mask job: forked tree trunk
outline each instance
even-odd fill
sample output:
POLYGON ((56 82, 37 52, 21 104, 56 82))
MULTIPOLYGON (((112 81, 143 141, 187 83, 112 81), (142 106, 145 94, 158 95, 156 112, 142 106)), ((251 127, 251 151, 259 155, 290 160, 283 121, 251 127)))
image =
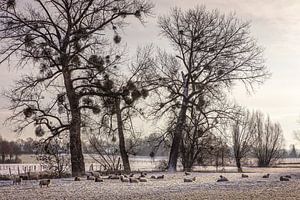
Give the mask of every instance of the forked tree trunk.
POLYGON ((119 147, 122 160, 124 169, 125 172, 129 172, 131 171, 128 154, 126 150, 125 139, 124 135, 123 126, 122 115, 120 107, 120 100, 118 99, 116 99, 115 104, 116 110, 118 131, 119 143, 119 147))
POLYGON ((66 70, 63 73, 64 78, 64 82, 66 89, 67 97, 70 105, 70 109, 71 119, 69 133, 70 148, 71 160, 72 177, 79 176, 85 174, 85 168, 84 159, 82 151, 81 136, 81 115, 79 107, 79 99, 75 92, 74 88, 72 84, 70 71, 66 70))

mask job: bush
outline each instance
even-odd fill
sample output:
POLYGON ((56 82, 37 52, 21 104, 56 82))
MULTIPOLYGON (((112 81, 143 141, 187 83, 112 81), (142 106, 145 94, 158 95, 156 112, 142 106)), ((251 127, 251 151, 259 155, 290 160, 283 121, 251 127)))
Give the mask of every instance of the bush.
POLYGON ((165 171, 168 167, 168 161, 166 160, 160 160, 158 164, 155 168, 161 171, 165 171))

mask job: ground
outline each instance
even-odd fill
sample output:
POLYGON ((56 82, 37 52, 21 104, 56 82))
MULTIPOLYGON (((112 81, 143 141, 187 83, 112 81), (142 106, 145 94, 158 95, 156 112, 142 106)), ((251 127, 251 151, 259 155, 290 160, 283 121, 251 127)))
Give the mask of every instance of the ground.
MULTIPOLYGON (((50 187, 39 188, 38 181, 23 181, 21 185, 12 185, 12 181, 4 181, 0 183, 0 199, 45 199, 49 200, 60 199, 99 199, 108 200, 120 199, 124 200, 129 199, 147 200, 153 199, 157 200, 164 199, 180 200, 187 199, 226 199, 230 200, 235 199, 300 199, 300 169, 286 169, 270 168, 266 169, 248 168, 246 171, 250 178, 241 178, 241 173, 206 173, 194 172, 189 176, 185 176, 183 172, 179 172, 171 174, 165 173, 165 179, 159 180, 148 179, 147 183, 123 183, 119 180, 113 180, 105 179, 103 183, 97 183, 93 181, 89 181, 82 178, 82 181, 74 182, 72 178, 51 180, 50 187), (292 179, 288 182, 282 182, 278 180, 281 175, 291 175, 292 179), (221 174, 227 177, 230 181, 219 183, 215 181, 221 174), (196 177, 196 181, 191 183, 182 182, 184 177, 196 177), (261 176, 267 173, 271 174, 269 179, 263 179, 261 176)), ((164 173, 151 173, 146 176, 159 175, 164 173)))

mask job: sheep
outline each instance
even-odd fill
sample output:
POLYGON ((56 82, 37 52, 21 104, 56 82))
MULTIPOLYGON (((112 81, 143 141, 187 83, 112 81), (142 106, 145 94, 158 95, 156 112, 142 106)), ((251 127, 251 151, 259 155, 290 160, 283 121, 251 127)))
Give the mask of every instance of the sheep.
POLYGON ((132 172, 129 176, 129 177, 133 177, 134 175, 132 172))
POLYGON ((129 178, 129 182, 132 183, 139 183, 139 180, 134 178, 129 178))
POLYGON ((245 174, 242 174, 242 178, 248 178, 249 176, 245 174))
POLYGON ((164 179, 164 175, 160 175, 162 176, 157 176, 157 179, 164 179))
POLYGON ((87 180, 94 180, 96 178, 92 176, 87 176, 87 180))
POLYGON ((184 182, 195 182, 196 181, 196 177, 191 178, 193 179, 189 178, 184 178, 184 182))
POLYGON ((149 180, 145 179, 147 178, 141 177, 139 179, 140 182, 147 182, 149 180))
POLYGON ((21 185, 22 180, 23 179, 19 177, 15 177, 13 180, 13 185, 21 185))
POLYGON ((109 175, 108 179, 120 179, 120 176, 113 174, 115 175, 109 175))
POLYGON ((290 179, 293 178, 289 175, 288 175, 283 176, 290 179))
POLYGON ((141 172, 140 177, 146 177, 147 173, 143 172, 141 172))
POLYGON ((286 176, 281 176, 280 179, 280 181, 289 181, 289 178, 285 177, 286 176))
POLYGON ((154 175, 153 175, 149 178, 153 179, 157 179, 158 178, 154 175))
POLYGON ((104 182, 103 179, 96 177, 95 180, 95 182, 104 182))
POLYGON ((221 175, 220 174, 220 178, 216 181, 218 182, 222 182, 229 181, 227 178, 221 175))
POLYGON ((121 175, 120 178, 121 182, 129 182, 129 179, 123 175, 121 175))
POLYGON ((266 174, 265 176, 264 174, 262 178, 269 178, 270 174, 266 174))
POLYGON ((80 177, 76 177, 75 176, 74 181, 80 181, 80 177))
POLYGON ((189 172, 185 172, 186 177, 187 176, 192 174, 189 172))
POLYGON ((48 187, 50 183, 50 179, 46 179, 48 180, 40 180, 39 182, 40 188, 42 188, 44 184, 45 185, 48 187))

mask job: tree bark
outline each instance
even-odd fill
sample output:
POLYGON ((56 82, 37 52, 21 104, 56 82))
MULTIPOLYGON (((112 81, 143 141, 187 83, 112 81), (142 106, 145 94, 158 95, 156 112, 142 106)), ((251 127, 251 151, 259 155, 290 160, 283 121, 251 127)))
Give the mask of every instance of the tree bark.
POLYGON ((183 103, 180 112, 175 129, 174 136, 172 143, 171 149, 169 157, 168 170, 170 172, 175 172, 177 168, 177 162, 179 153, 180 143, 182 139, 183 126, 184 126, 186 120, 186 116, 187 106, 185 102, 183 100, 183 103))
POLYGON ((116 99, 115 104, 117 119, 118 132, 119 142, 119 147, 122 160, 124 169, 125 172, 129 172, 131 171, 128 154, 126 150, 125 141, 124 133, 123 129, 122 112, 121 114, 120 104, 120 100, 118 99, 116 99))
POLYGON ((64 82, 68 99, 70 105, 70 109, 71 119, 69 132, 70 147, 71 161, 72 175, 73 177, 78 176, 85 174, 85 168, 84 159, 82 151, 81 136, 81 115, 79 107, 79 99, 75 92, 72 82, 70 71, 66 70, 63 73, 64 78, 64 82))
POLYGON ((244 172, 242 170, 241 163, 241 159, 239 158, 235 158, 236 162, 236 165, 238 169, 238 172, 244 172))
POLYGON ((177 162, 179 154, 180 143, 182 139, 182 135, 184 124, 185 126, 186 119, 186 115, 188 104, 188 89, 189 79, 184 76, 183 72, 182 71, 182 76, 184 85, 182 105, 180 111, 175 129, 171 148, 169 157, 168 170, 170 172, 175 172, 177 168, 177 162))

